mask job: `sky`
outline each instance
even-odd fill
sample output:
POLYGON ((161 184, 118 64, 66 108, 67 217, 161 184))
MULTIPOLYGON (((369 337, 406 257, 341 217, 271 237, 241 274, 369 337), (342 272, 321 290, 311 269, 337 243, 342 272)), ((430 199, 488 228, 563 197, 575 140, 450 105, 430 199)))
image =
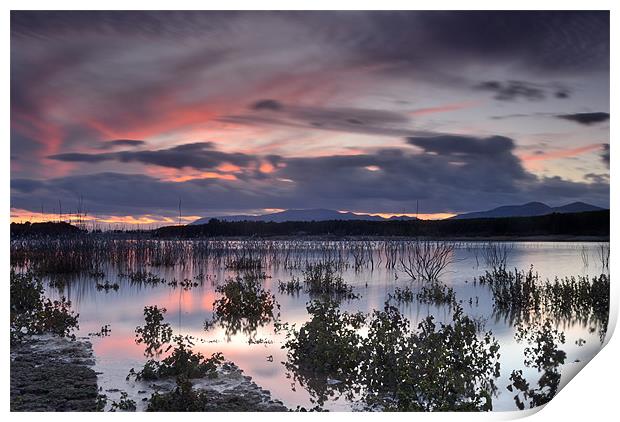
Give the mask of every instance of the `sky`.
POLYGON ((267 213, 285 209, 320 208, 385 215, 418 213, 425 218, 441 218, 455 214, 539 200, 555 207, 577 200, 609 208, 609 12, 367 12, 345 11, 315 12, 12 12, 11 16, 11 215, 13 221, 50 219, 80 211, 89 220, 112 224, 174 224, 208 216, 267 213))

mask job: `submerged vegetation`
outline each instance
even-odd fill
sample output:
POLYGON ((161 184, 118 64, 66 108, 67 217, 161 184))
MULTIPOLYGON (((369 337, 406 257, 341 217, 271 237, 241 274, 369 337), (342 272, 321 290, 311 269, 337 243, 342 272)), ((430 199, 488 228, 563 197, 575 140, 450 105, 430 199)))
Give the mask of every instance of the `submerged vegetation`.
MULTIPOLYGON (((48 242, 41 239, 18 239, 11 242, 11 342, 26 335, 48 332, 73 338, 78 320, 64 294, 71 298, 76 280, 85 280, 100 297, 113 300, 124 288, 178 289, 179 309, 189 290, 207 288, 216 295, 202 308, 213 313, 199 315, 206 331, 220 327, 227 342, 240 332, 255 350, 277 346, 281 333, 287 358, 283 365, 292 388, 306 388, 316 411, 329 408, 328 402, 343 398, 356 409, 398 411, 492 410, 499 376, 499 343, 483 325, 489 315, 467 316, 461 304, 490 297, 495 321, 517 326, 517 341, 525 344, 525 359, 522 368, 509 368, 502 374, 519 409, 545 404, 556 394, 566 353, 560 349, 566 338, 558 326, 578 323, 603 341, 609 317, 609 246, 575 250, 584 267, 601 266, 601 276, 542 279, 534 271, 508 270, 513 246, 500 242, 473 243, 414 240, 347 240, 287 241, 258 239, 232 240, 167 240, 138 237, 134 239, 81 234, 48 242), (475 250, 475 270, 486 273, 467 286, 476 292, 464 297, 462 287, 444 277, 470 250, 475 250), (399 279, 404 283, 379 293, 383 308, 356 313, 357 307, 377 298, 369 284, 384 281, 373 277, 349 284, 351 275, 377 275, 379 268, 389 284, 399 279), (306 300, 307 321, 296 325, 282 321, 277 293, 281 302, 306 300), (441 322, 429 315, 412 326, 409 310, 434 312, 441 322), (45 298, 45 288, 58 295, 56 300, 45 298), (287 281, 270 282, 271 274, 287 281), (441 313, 420 304, 439 306, 441 313), (540 375, 531 380, 532 369, 536 369, 540 375)), ((146 362, 127 376, 144 383, 177 381, 170 391, 157 391, 143 401, 151 411, 216 410, 213 402, 244 410, 242 401, 197 388, 195 384, 218 376, 226 364, 220 352, 204 355, 194 348, 197 338, 174 333, 170 324, 165 321, 166 309, 158 306, 144 307, 144 324, 135 329, 135 342, 144 347, 146 362)), ((115 410, 132 410, 132 398, 123 395, 115 401, 101 399, 115 410)), ((257 358, 279 366, 277 355, 272 349, 257 358)), ((107 323, 91 336, 102 342, 111 332, 107 323)))
POLYGON ((168 323, 164 323, 164 314, 167 312, 165 308, 159 308, 156 306, 146 306, 144 310, 145 326, 136 327, 135 332, 135 337, 136 344, 145 344, 145 354, 147 357, 158 356, 163 352, 163 347, 170 342, 172 335, 172 329, 168 323))
POLYGON ((40 279, 30 272, 26 273, 17 273, 11 269, 10 280, 10 326, 11 342, 17 341, 24 336, 28 335, 49 333, 64 337, 75 339, 74 330, 79 329, 78 320, 79 315, 74 313, 71 309, 71 303, 64 296, 57 300, 52 300, 44 296, 43 284, 40 279))
POLYGON ((454 254, 455 244, 447 242, 411 241, 413 242, 404 242, 402 246, 402 252, 400 258, 400 264, 403 271, 413 279, 419 278, 419 279, 432 282, 437 281, 440 276, 445 270, 447 266, 454 262, 454 254))
POLYGON ((160 356, 163 352, 168 355, 162 360, 149 359, 141 370, 137 372, 132 368, 128 377, 133 377, 137 379, 152 380, 169 377, 199 378, 206 376, 214 377, 218 365, 223 361, 223 356, 219 353, 213 354, 210 358, 206 358, 200 353, 193 352, 191 348, 194 344, 189 336, 174 335, 169 323, 164 322, 165 307, 161 309, 156 306, 146 306, 144 310, 145 325, 136 327, 136 343, 145 345, 144 353, 146 357, 160 356))
POLYGON ((525 356, 524 366, 536 368, 542 375, 533 389, 524 377, 522 370, 513 370, 510 377, 511 384, 506 388, 511 392, 515 392, 514 400, 518 408, 522 411, 526 406, 532 408, 546 404, 556 395, 560 383, 561 375, 559 367, 565 363, 566 353, 557 347, 565 342, 565 334, 552 328, 551 321, 547 319, 544 323, 536 323, 529 326, 519 325, 515 338, 520 342, 524 341, 529 343, 524 352, 525 356))
POLYGON ((245 274, 229 279, 222 285, 216 287, 216 292, 222 296, 213 303, 213 316, 211 320, 205 321, 205 329, 208 330, 217 325, 224 327, 227 339, 241 331, 252 338, 258 328, 278 319, 280 306, 273 295, 262 287, 261 279, 250 273, 245 274))
POLYGON ((342 299, 355 299, 359 297, 357 294, 353 293, 353 288, 349 284, 345 282, 342 276, 336 273, 334 262, 325 262, 312 265, 307 265, 303 273, 303 282, 306 290, 311 297, 331 298, 342 299))
POLYGON ((499 345, 489 331, 480 337, 475 323, 463 313, 461 307, 456 307, 451 324, 436 325, 431 315, 419 323, 418 330, 411 330, 409 321, 394 307, 386 303, 383 311, 375 311, 370 315, 338 311, 336 303, 314 302, 307 306, 312 319, 299 329, 288 328, 287 341, 283 347, 289 349, 287 367, 296 380, 310 389, 316 403, 321 406, 328 397, 343 391, 350 400, 357 398, 369 409, 408 411, 467 410, 492 410, 492 396, 496 390, 495 380, 499 375, 499 345), (367 329, 367 336, 361 336, 361 328, 367 329))
POLYGON ((444 284, 438 282, 434 282, 423 286, 422 286, 420 290, 416 295, 416 299, 421 303, 426 303, 439 306, 444 305, 452 305, 456 303, 456 296, 453 288, 445 286, 444 284))
POLYGON ((525 322, 545 314, 551 315, 557 320, 571 321, 575 320, 583 324, 592 324, 598 331, 603 342, 607 328, 609 315, 610 283, 609 276, 605 274, 593 278, 578 276, 544 281, 530 268, 528 272, 516 270, 510 271, 501 270, 486 274, 478 279, 481 284, 490 286, 494 301, 494 308, 496 315, 504 317, 515 323, 525 322))

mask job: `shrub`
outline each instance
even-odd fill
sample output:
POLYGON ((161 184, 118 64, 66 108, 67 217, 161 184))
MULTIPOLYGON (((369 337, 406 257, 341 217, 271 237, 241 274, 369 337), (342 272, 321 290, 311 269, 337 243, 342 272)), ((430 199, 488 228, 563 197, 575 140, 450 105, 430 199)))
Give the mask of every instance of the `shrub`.
POLYGON ((377 406, 384 410, 411 411, 492 411, 492 395, 496 390, 495 380, 499 375, 499 345, 490 332, 478 337, 476 323, 464 314, 461 307, 457 305, 453 317, 452 324, 435 324, 431 315, 418 325, 418 331, 409 330, 409 323, 396 308, 386 304, 384 311, 375 311, 369 326, 368 336, 364 343, 366 357, 361 371, 362 381, 366 388, 365 402, 372 407, 377 406))
POLYGON ((30 272, 26 273, 17 273, 11 269, 10 282, 10 300, 11 304, 10 319, 11 341, 16 341, 25 335, 49 333, 65 337, 69 337, 74 340, 73 330, 79 328, 78 321, 79 315, 71 311, 71 302, 62 297, 58 300, 52 300, 44 297, 44 290, 41 281, 30 272))
POLYGON ((161 355, 164 344, 169 343, 172 337, 172 329, 168 323, 164 323, 164 315, 167 309, 154 306, 146 306, 144 309, 145 325, 135 329, 136 344, 146 344, 145 355, 148 357, 161 355))
POLYGON ((383 311, 376 311, 370 316, 340 312, 334 302, 322 303, 316 301, 307 306, 312 319, 297 330, 289 329, 284 347, 289 348, 287 366, 296 380, 306 386, 320 406, 328 397, 345 390, 348 399, 360 398, 367 408, 394 411, 492 411, 492 396, 497 390, 495 381, 499 374, 499 345, 490 332, 479 334, 479 324, 464 314, 460 306, 456 305, 451 324, 436 325, 431 315, 420 323, 417 330, 411 330, 409 321, 393 306, 386 303, 383 311), (369 332, 365 338, 359 334, 364 328, 369 332))
POLYGON ((303 273, 304 280, 303 281, 307 291, 311 296, 316 297, 342 299, 355 299, 360 297, 353 292, 353 288, 345 282, 342 276, 336 273, 335 266, 329 262, 311 265, 307 265, 303 273))
POLYGON ((510 377, 512 383, 506 388, 512 392, 516 392, 514 399, 518 409, 524 410, 526 403, 531 408, 546 404, 556 395, 561 378, 559 367, 565 363, 566 354, 563 350, 559 350, 558 345, 566 343, 564 333, 552 328, 551 322, 548 318, 543 324, 537 323, 528 328, 522 325, 518 326, 515 337, 518 342, 525 341, 529 344, 525 349, 525 366, 537 368, 538 372, 543 373, 537 383, 537 388, 531 388, 521 370, 513 371, 510 377))
POLYGON ((416 295, 416 298, 419 302, 437 305, 452 305, 456 303, 456 298, 454 289, 436 281, 422 287, 416 295))
POLYGON ((226 335, 228 338, 240 331, 248 335, 253 336, 259 326, 263 326, 273 320, 278 318, 280 305, 275 301, 275 296, 263 288, 260 280, 248 274, 238 276, 234 279, 230 279, 224 284, 215 288, 222 296, 213 303, 214 313, 212 320, 205 321, 205 329, 209 329, 217 324, 225 328, 226 335))

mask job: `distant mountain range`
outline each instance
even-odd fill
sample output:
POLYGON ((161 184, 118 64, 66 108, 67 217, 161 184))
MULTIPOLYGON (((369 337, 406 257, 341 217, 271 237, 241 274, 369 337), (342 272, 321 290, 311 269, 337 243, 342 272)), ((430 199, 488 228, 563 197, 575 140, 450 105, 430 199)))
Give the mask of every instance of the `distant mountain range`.
MULTIPOLYGON (((373 221, 413 220, 417 218, 402 215, 388 218, 367 214, 359 214, 327 209, 292 209, 279 212, 261 215, 236 215, 201 218, 189 224, 194 225, 206 224, 213 218, 223 221, 233 222, 248 221, 281 222, 300 221, 356 220, 373 221)), ((532 202, 522 205, 513 205, 497 207, 492 210, 460 214, 451 218, 456 219, 494 218, 509 217, 520 217, 539 216, 554 213, 573 213, 603 210, 602 208, 581 202, 575 202, 559 207, 552 207, 540 202, 532 202)))
POLYGON ((575 202, 559 207, 552 207, 540 202, 530 202, 522 205, 511 205, 498 207, 487 211, 473 212, 456 215, 451 219, 465 219, 488 218, 515 217, 524 217, 539 216, 554 213, 573 213, 604 210, 602 208, 581 202, 575 202))
POLYGON ((385 218, 380 216, 365 214, 358 214, 327 209, 292 209, 279 212, 261 215, 236 215, 201 218, 191 223, 191 225, 207 224, 213 218, 224 221, 234 222, 237 221, 256 221, 275 222, 298 221, 317 221, 340 220, 388 221, 399 220, 415 220, 415 217, 401 216, 394 216, 389 218, 385 218))

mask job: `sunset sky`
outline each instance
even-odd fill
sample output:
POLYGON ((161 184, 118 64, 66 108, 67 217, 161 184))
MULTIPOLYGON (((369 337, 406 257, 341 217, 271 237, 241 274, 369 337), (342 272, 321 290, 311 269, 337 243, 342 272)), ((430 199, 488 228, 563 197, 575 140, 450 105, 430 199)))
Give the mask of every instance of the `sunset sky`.
POLYGON ((327 208, 345 211, 392 214, 420 212, 430 217, 535 201, 555 206, 578 201, 609 207, 609 12, 341 12, 11 12, 11 204, 13 220, 42 218, 60 212, 74 212, 79 207, 102 222, 162 224, 176 222, 180 200, 185 223, 203 216, 246 213, 256 214, 291 208, 327 208))

